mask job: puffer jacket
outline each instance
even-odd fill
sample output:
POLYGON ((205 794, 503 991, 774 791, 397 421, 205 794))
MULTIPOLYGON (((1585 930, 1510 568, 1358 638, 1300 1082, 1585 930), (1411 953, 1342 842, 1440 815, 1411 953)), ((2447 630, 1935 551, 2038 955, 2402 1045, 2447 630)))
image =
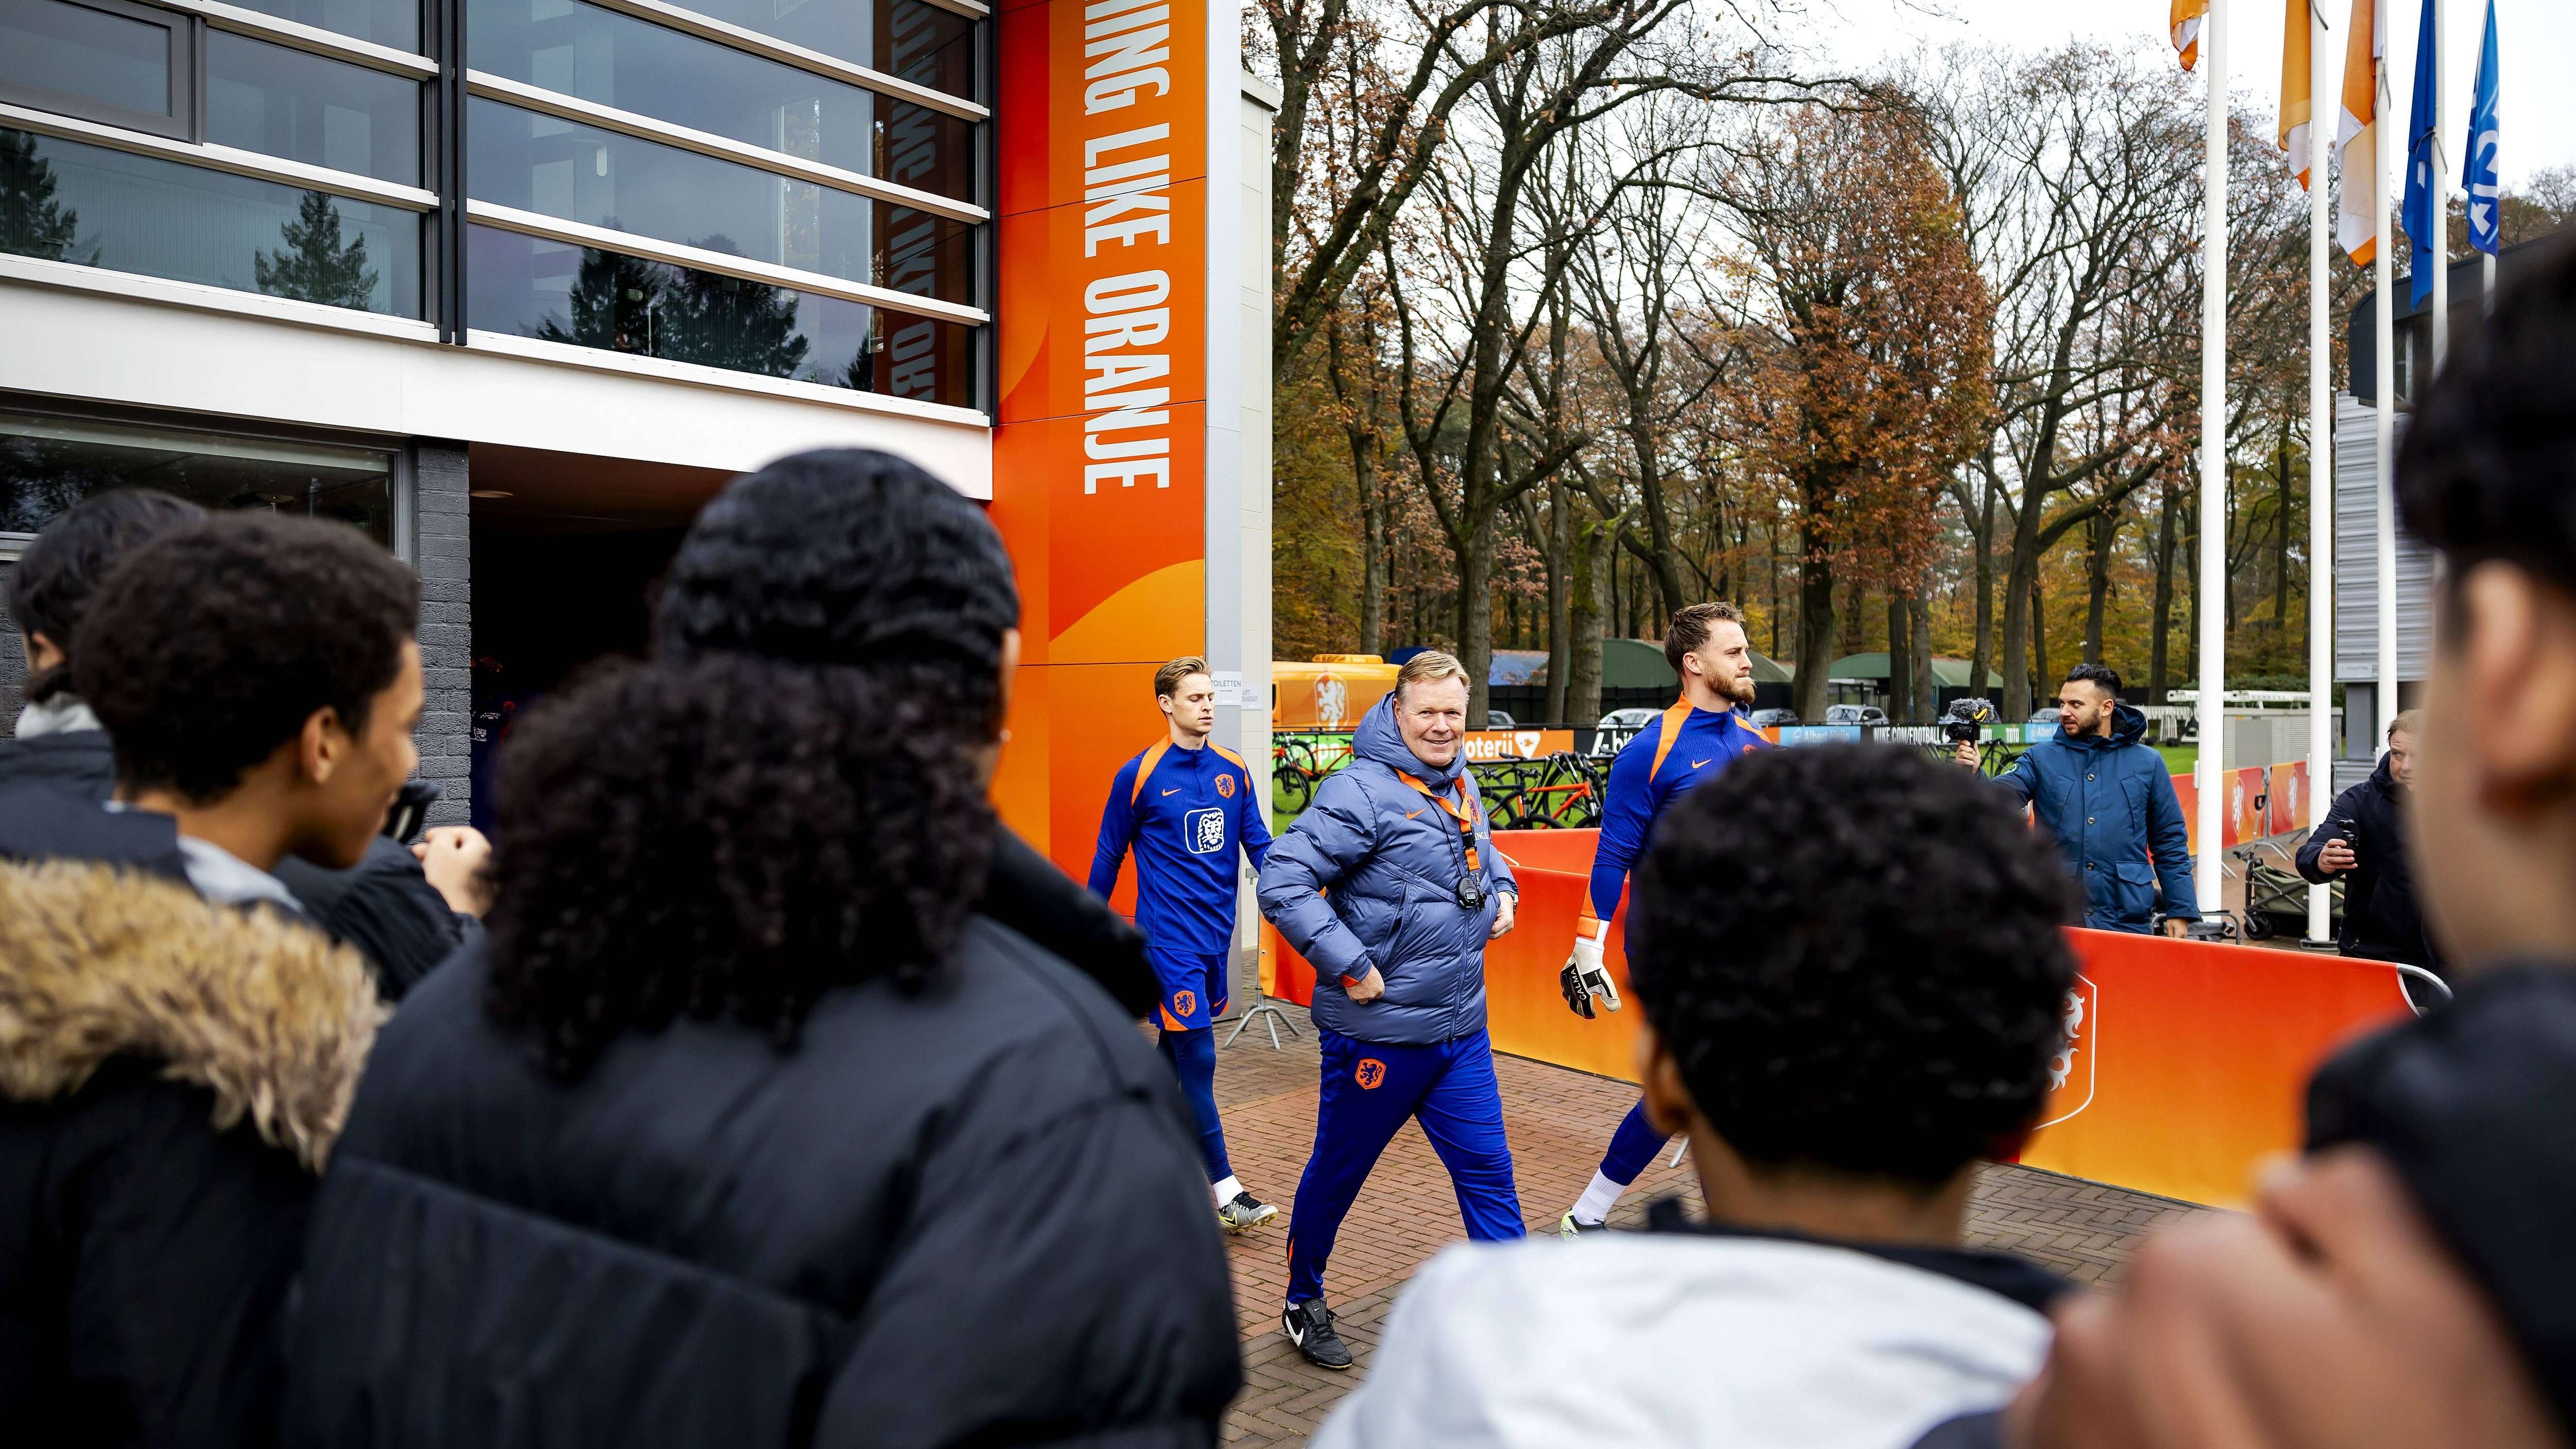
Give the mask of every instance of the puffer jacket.
POLYGON ((2027 750, 1996 783, 2012 792, 2054 836, 2070 873, 2082 884, 2087 901, 2086 926, 2141 934, 2153 928, 2160 884, 2166 915, 2185 920, 2199 919, 2186 825, 2163 757, 2141 741, 2146 721, 2141 711, 2125 704, 2116 706, 2111 734, 2071 737, 2061 733, 2027 750))
POLYGON ((2384 755, 2368 779, 2339 795, 2330 812, 2294 857, 2301 876, 2319 885, 2336 879, 2319 865, 2325 845, 2336 838, 2347 841, 2355 851, 2358 863, 2344 874, 2345 898, 2339 947, 2343 955, 2423 966, 2447 977, 2419 907, 2406 850, 2406 791, 2396 784, 2384 755))
POLYGON ((1275 842, 1258 881, 1262 913, 1318 971, 1311 1015, 1320 1026, 1360 1041, 1394 1045, 1441 1043, 1484 1028, 1486 1021, 1483 952, 1501 892, 1518 892, 1510 865, 1491 844, 1487 820, 1463 754, 1441 769, 1415 758, 1397 728, 1391 693, 1365 715, 1354 736, 1354 763, 1324 781, 1292 828, 1275 842), (1466 865, 1456 820, 1399 777, 1399 771, 1454 802, 1456 782, 1465 778, 1479 861, 1488 889, 1478 910, 1459 906, 1455 892, 1466 865), (1352 1002, 1342 983, 1364 979, 1373 966, 1384 976, 1385 996, 1366 1004, 1352 1002))

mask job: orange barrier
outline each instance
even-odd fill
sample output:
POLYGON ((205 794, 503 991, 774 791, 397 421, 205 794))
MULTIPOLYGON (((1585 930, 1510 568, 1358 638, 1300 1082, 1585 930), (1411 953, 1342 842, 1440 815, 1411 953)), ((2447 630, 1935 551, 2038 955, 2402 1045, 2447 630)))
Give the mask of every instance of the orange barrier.
MULTIPOLYGON (((2324 1055, 2359 1030, 2401 1018, 2407 1011, 2395 971, 2385 966, 2333 957, 2076 929, 2070 932, 2080 976, 2068 1004, 2072 1049, 2054 1065, 2063 1075, 2019 1160, 2032 1166, 2196 1202, 2229 1205, 2244 1202, 2252 1170, 2263 1157, 2298 1145, 2305 1078, 2324 1055)), ((1597 831, 1498 832, 1497 845, 1513 862, 1522 893, 1517 928, 1487 950, 1487 998, 1492 1039, 1501 1052, 1633 1081, 1637 1008, 1587 1022, 1566 1010, 1557 982, 1581 904, 1597 831)), ((1266 994, 1311 1003, 1313 970, 1264 925, 1261 977, 1266 994)), ((1624 975, 1624 906, 1608 954, 1624 975)))

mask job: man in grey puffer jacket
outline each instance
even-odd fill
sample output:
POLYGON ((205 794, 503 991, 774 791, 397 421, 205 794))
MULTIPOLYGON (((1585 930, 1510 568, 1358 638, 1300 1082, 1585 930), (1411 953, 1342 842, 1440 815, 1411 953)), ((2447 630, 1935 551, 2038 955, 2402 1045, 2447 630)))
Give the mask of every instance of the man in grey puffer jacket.
POLYGON ((1323 1368, 1346 1369, 1352 1360, 1322 1299, 1322 1275, 1340 1224, 1383 1149, 1407 1119, 1416 1119, 1451 1174, 1469 1239, 1495 1241, 1525 1237, 1486 1028, 1483 944, 1512 929, 1518 890, 1509 863, 1491 846, 1487 821, 1462 751, 1469 678, 1455 657, 1431 650, 1404 664, 1394 691, 1367 713, 1354 736, 1352 765, 1324 782, 1294 826, 1276 841, 1258 882, 1262 913, 1318 971, 1312 1010, 1321 1037, 1322 1079, 1315 1144, 1296 1195, 1290 1229, 1290 1268, 1283 1328, 1305 1357, 1323 1368))

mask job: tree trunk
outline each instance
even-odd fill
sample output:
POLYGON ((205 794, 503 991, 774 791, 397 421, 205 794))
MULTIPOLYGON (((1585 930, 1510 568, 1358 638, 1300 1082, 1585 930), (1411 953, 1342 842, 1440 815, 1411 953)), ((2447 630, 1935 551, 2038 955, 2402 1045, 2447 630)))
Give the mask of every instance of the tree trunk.
POLYGON ((2163 490, 2154 555, 2153 614, 2150 639, 2149 702, 2160 705, 2166 703, 2170 686, 2169 641, 2173 609, 2172 567, 2176 551, 2180 490, 2167 486, 2163 490))
POLYGON ((2034 638, 2038 625, 2032 603, 2038 596, 2037 536, 2039 529, 2039 498, 2026 496, 2015 520, 2014 541, 2004 583, 2005 614, 2000 652, 2003 687, 2001 706, 2010 718, 2024 718, 2034 707, 2038 695, 2033 687, 2031 656, 2035 652, 2041 655, 2038 673, 2045 674, 2044 649, 2035 645, 2034 638))
POLYGON ((2276 541, 2274 564, 2274 615, 2285 645, 2289 642, 2290 568, 2293 492, 2290 473, 2291 420, 2286 410, 2281 420, 2277 454, 2276 541))
POLYGON ((1910 601, 1912 652, 1911 692, 1916 706, 1915 722, 1928 723, 1941 712, 1933 666, 1929 599, 1919 592, 1910 601))
POLYGON ((2030 589, 2031 632, 2034 676, 2043 684, 2052 685, 2057 682, 2048 657, 2044 613, 2044 596, 2035 578, 2030 589))
POLYGON ((1458 656, 1469 674, 1468 728, 1484 729, 1489 700, 1493 625, 1491 598, 1494 545, 1494 515, 1488 510, 1471 521, 1462 546, 1457 550, 1460 567, 1457 596, 1458 656))
POLYGON ((1571 662, 1570 609, 1572 582, 1569 575, 1573 565, 1573 504, 1568 492, 1559 481, 1550 481, 1550 513, 1548 533, 1548 661, 1544 721, 1551 723, 1567 721, 1568 689, 1571 662))
POLYGON ((1358 652, 1383 655, 1385 636, 1384 601, 1387 585, 1387 507, 1376 480, 1374 469, 1374 446, 1356 429, 1351 436, 1355 473, 1358 483, 1363 529, 1363 570, 1358 652))
POLYGON ((2094 664, 2103 663, 2102 655, 2108 581, 2108 565, 2118 528, 2118 515, 2114 509, 2105 506, 2087 525, 2087 610, 2082 656, 2084 662, 2094 664))
POLYGON ((1887 712, 1892 723, 1914 723, 1915 707, 1911 694, 1914 649, 1911 634, 1912 615, 1907 600, 1901 591, 1890 588, 1886 612, 1888 633, 1887 712))
POLYGON ((1609 566, 1611 523, 1585 520, 1575 525, 1569 612, 1570 642, 1564 717, 1579 725, 1590 725, 1602 716, 1602 645, 1607 618, 1602 598, 1609 566))
POLYGON ((1981 523, 1974 532, 1974 628, 1969 689, 1972 696, 1983 697, 1990 691, 1989 678, 1994 665, 1993 552, 1997 487, 1990 473, 1981 477, 1980 496, 1981 523))
POLYGON ((1799 664, 1793 691, 1793 708, 1803 723, 1821 723, 1830 700, 1828 676, 1835 643, 1834 569, 1827 543, 1811 525, 1802 527, 1800 537, 1798 655, 1799 664))

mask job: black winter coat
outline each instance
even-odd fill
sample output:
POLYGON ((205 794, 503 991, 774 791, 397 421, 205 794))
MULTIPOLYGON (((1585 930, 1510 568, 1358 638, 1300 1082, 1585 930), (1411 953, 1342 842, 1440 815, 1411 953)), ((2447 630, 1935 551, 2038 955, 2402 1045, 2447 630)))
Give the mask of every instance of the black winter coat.
POLYGON ((1210 1445, 1240 1377, 1228 1268, 1169 1070, 1095 986, 1015 932, 975 917, 941 980, 913 997, 881 982, 826 993, 791 1051, 729 1019, 695 1019, 616 1041, 576 1084, 554 1082, 486 1015, 487 947, 471 946, 419 986, 384 1032, 316 1207, 291 1345, 289 1443, 308 1445, 920 1446, 962 1444, 1210 1445))
POLYGON ((349 870, 331 871, 294 858, 280 862, 275 874, 298 899, 310 920, 333 936, 358 948, 376 969, 378 988, 387 1001, 399 1000, 470 935, 479 935, 480 923, 451 909, 408 847, 381 834, 371 840, 361 864, 349 870))
POLYGON ((166 876, 180 872, 168 816, 104 814, 91 802, 33 786, 0 794, 0 1045, 0 1441, 31 1445, 240 1446, 272 1440, 282 1391, 278 1328, 320 1163, 346 1110, 381 1009, 358 957, 283 914, 211 905, 166 876))
POLYGON ((981 912, 1057 955, 1100 985, 1131 1018, 1142 1020, 1160 998, 1160 987, 1145 956, 1145 939, 1141 931, 1006 827, 997 827, 981 912))
POLYGON ((0 786, 27 783, 47 784, 92 801, 108 800, 115 787, 115 768, 112 744, 104 730, 68 730, 24 739, 0 740, 0 786))
POLYGON ((2443 973, 2417 902, 2406 848, 2405 791, 2394 782, 2384 756, 2370 777, 2339 795, 2328 815, 2297 852, 2296 863, 2301 876, 2320 885, 2338 878, 2318 868, 2324 844, 2337 838, 2350 841, 2358 859, 2354 868, 2341 874, 2346 884, 2339 944, 2343 955, 2423 966, 2443 973))

